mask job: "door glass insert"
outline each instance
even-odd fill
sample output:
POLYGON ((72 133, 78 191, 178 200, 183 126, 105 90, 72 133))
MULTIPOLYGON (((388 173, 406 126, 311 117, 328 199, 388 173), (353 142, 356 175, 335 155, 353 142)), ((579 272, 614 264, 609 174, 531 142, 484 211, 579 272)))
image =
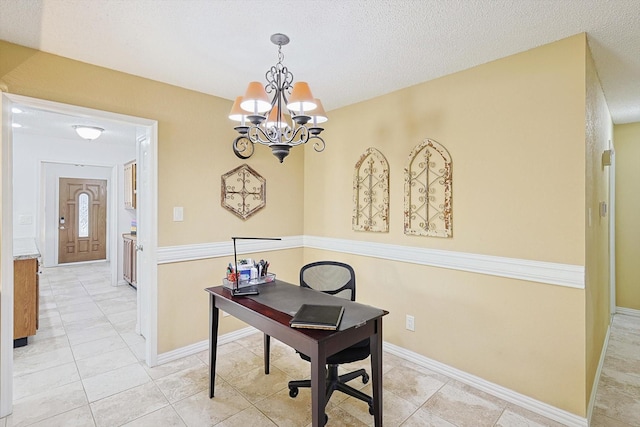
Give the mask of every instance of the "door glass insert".
POLYGON ((89 236, 89 197, 87 193, 80 193, 78 200, 78 237, 85 237, 85 238, 89 236))

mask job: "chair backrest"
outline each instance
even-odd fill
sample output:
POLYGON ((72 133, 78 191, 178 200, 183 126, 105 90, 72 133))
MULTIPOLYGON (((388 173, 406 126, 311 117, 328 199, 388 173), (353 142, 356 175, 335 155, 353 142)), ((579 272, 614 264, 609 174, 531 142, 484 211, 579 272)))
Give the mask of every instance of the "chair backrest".
POLYGON ((353 301, 357 298, 355 294, 356 286, 354 269, 350 266, 341 262, 331 261, 320 261, 308 264, 302 267, 300 271, 300 286, 306 287, 353 301))

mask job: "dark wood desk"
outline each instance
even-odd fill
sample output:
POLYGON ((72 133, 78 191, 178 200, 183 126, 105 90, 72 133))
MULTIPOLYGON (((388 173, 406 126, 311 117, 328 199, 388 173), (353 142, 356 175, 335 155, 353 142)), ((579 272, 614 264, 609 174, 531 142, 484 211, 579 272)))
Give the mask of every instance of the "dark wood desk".
POLYGON ((210 398, 214 397, 219 308, 265 333, 265 373, 269 373, 268 337, 271 336, 305 354, 311 358, 312 405, 312 427, 324 426, 326 361, 327 357, 369 337, 371 354, 371 373, 373 392, 373 403, 375 426, 382 427, 382 317, 388 313, 387 311, 332 296, 281 281, 276 281, 268 284, 260 285, 260 295, 245 297, 233 297, 230 291, 222 286, 206 288, 210 295, 210 398), (304 303, 319 304, 336 304, 336 302, 344 306, 345 310, 339 329, 335 331, 290 328, 289 323, 293 313, 304 303))

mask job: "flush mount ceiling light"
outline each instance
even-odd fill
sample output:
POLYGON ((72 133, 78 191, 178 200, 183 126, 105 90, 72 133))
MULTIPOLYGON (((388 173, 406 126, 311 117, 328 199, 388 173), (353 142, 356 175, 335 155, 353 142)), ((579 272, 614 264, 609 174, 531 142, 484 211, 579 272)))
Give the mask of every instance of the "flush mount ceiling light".
POLYGON ((288 44, 290 40, 286 35, 277 33, 271 36, 271 42, 278 46, 278 62, 265 73, 267 83, 263 86, 260 82, 250 82, 244 96, 236 98, 229 116, 230 120, 239 121, 240 125, 234 128, 240 135, 233 142, 233 151, 239 158, 246 159, 252 156, 255 143, 269 146, 280 162, 289 154, 290 148, 315 140, 314 148, 318 153, 324 150, 325 142, 319 135, 324 129, 317 125, 328 120, 319 100, 314 98, 306 81, 293 83, 293 75, 283 63, 284 56, 281 50, 282 46, 288 44), (285 115, 291 116, 288 121, 285 115))
POLYGON ((99 127, 79 125, 74 125, 73 127, 79 136, 84 139, 89 140, 94 140, 101 136, 104 129, 99 127))

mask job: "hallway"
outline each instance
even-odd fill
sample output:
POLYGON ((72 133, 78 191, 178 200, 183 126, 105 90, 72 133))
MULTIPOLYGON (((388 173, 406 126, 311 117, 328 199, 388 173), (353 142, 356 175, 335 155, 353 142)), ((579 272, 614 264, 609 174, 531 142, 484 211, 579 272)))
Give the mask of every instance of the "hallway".
MULTIPOLYGON (((136 291, 128 286, 110 287, 108 263, 96 263, 44 269, 40 284, 40 327, 36 336, 30 338, 28 346, 14 350, 14 414, 0 421, 0 427, 37 426, 41 427, 190 426, 245 427, 310 426, 309 393, 303 390, 295 400, 289 397, 286 385, 290 379, 308 377, 310 367, 291 349, 273 339, 271 375, 264 376, 262 365, 262 334, 256 334, 220 346, 216 399, 208 399, 208 351, 149 369, 144 362, 144 339, 135 333, 136 313, 136 291)), ((556 427, 560 424, 464 384, 388 353, 384 354, 384 426, 402 427, 475 427, 556 427)), ((640 318, 618 315, 614 319, 592 422, 593 427, 640 427, 640 318)), ((355 427, 373 425, 365 405, 336 393, 327 407, 329 426, 355 427)), ((344 368, 367 367, 367 361, 344 368)), ((360 385, 366 393, 371 391, 371 384, 360 385)))

